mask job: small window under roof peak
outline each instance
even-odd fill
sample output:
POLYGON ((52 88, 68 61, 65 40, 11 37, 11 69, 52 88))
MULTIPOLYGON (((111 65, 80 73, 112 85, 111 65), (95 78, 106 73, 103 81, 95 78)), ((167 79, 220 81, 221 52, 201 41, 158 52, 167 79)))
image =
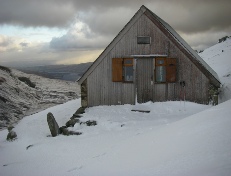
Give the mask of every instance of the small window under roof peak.
POLYGON ((137 44, 150 44, 151 42, 151 37, 149 36, 137 36, 137 44))

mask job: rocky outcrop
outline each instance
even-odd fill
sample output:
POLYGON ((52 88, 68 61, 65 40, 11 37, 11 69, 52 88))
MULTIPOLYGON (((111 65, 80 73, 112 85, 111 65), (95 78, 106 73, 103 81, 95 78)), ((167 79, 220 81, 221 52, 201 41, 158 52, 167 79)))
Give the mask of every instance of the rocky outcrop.
POLYGON ((64 103, 70 100, 75 99, 79 97, 78 95, 80 87, 77 84, 77 83, 51 79, 45 78, 39 76, 26 74, 16 70, 0 66, 0 125, 0 129, 5 128, 9 125, 18 122, 22 118, 27 115, 35 113, 55 105, 64 103))

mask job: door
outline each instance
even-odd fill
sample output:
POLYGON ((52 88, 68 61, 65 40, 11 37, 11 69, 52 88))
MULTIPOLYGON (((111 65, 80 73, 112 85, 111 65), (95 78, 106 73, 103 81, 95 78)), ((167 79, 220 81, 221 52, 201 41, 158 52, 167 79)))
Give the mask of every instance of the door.
POLYGON ((136 79, 137 97, 137 102, 139 103, 143 103, 154 100, 153 99, 153 75, 154 73, 153 58, 138 58, 136 64, 136 79))

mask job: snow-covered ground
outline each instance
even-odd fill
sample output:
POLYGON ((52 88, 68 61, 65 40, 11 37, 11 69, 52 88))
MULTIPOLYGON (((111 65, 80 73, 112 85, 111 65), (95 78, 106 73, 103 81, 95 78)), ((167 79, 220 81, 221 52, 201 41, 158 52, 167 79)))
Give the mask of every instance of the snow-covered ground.
POLYGON ((229 74, 231 70, 230 58, 231 46, 231 40, 228 40, 204 51, 201 55, 218 74, 223 84, 220 102, 224 102, 216 106, 201 105, 189 102, 166 102, 138 104, 139 105, 101 106, 86 109, 86 112, 80 120, 84 122, 88 120, 96 120, 98 124, 90 127, 79 123, 68 129, 84 133, 78 136, 66 136, 60 135, 56 137, 47 137, 50 133, 47 123, 46 117, 48 112, 52 112, 57 121, 60 126, 64 125, 72 115, 80 106, 80 99, 73 100, 61 105, 56 106, 26 117, 21 120, 14 129, 17 133, 18 139, 12 142, 6 142, 7 130, 0 131, 0 175, 8 176, 17 175, 30 176, 28 175, 38 176, 42 175, 47 176, 53 175, 60 176, 126 176, 130 175, 135 176, 151 176, 155 175, 160 176, 193 176, 197 175, 204 176, 231 176, 231 106, 230 93, 231 83, 229 74), (150 110, 150 113, 133 112, 132 109, 150 110))
POLYGON ((231 171, 231 137, 230 128, 231 120, 230 116, 231 112, 231 100, 214 107, 186 102, 185 107, 183 102, 147 103, 142 105, 134 106, 130 105, 112 106, 100 106, 87 109, 80 121, 92 120, 96 120, 98 125, 90 127, 78 124, 69 129, 84 132, 79 136, 70 136, 46 137, 50 134, 46 119, 47 112, 52 112, 60 126, 64 124, 80 105, 80 100, 78 99, 48 109, 39 113, 29 116, 21 120, 14 130, 18 135, 18 139, 13 142, 6 142, 7 130, 1 131, 0 136, 0 175, 8 176, 13 175, 32 175, 36 176, 45 175, 67 176, 82 175, 92 176, 98 175, 102 176, 111 175, 119 176, 136 175, 148 176, 155 175, 180 175, 184 176, 207 175, 217 175, 221 176, 230 175, 231 171), (130 110, 144 107, 152 112, 149 113, 133 112, 130 110), (32 146, 27 149, 30 144, 32 146))
POLYGON ((219 102, 223 102, 227 100, 231 99, 231 38, 228 38, 227 40, 221 43, 219 43, 203 51, 200 55, 217 73, 219 77, 222 84, 221 92, 219 96, 219 102))

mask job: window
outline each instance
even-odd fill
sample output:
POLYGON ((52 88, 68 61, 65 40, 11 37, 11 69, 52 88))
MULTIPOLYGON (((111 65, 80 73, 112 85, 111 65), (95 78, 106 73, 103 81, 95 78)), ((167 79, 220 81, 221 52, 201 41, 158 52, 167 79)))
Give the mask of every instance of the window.
POLYGON ((137 39, 137 44, 150 44, 151 42, 151 37, 149 36, 138 36, 137 39))
POLYGON ((155 81, 158 83, 164 83, 168 82, 169 83, 176 82, 176 59, 174 58, 156 58, 155 61, 155 81))
POLYGON ((131 58, 113 58, 112 61, 112 81, 115 82, 133 82, 133 59, 131 58))

